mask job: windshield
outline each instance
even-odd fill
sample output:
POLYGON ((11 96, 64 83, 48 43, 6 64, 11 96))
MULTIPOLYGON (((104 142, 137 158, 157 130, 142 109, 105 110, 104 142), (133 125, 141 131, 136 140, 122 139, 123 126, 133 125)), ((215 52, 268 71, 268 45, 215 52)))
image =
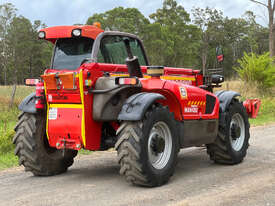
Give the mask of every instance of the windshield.
POLYGON ((91 58, 91 54, 94 40, 92 39, 81 37, 83 38, 68 38, 58 39, 56 43, 55 51, 53 61, 52 68, 55 69, 64 69, 73 70, 77 69, 85 58, 91 58))

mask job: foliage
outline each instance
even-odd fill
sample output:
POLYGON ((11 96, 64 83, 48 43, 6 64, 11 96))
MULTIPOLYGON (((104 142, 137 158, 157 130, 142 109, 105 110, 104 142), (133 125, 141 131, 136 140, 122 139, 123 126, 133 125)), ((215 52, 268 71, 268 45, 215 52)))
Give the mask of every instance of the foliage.
POLYGON ((209 51, 211 48, 216 47, 222 44, 224 39, 223 19, 222 12, 219 11, 215 9, 211 9, 207 7, 208 8, 204 9, 197 8, 193 10, 194 19, 194 23, 200 28, 200 51, 201 51, 200 55, 203 72, 205 74, 206 67, 207 65, 208 59, 211 54, 209 51))
POLYGON ((266 8, 268 12, 268 21, 269 39, 269 52, 271 57, 273 57, 275 55, 274 44, 274 21, 275 5, 275 1, 269 0, 265 0, 264 2, 256 0, 250 0, 250 1, 259 5, 262 6, 266 7, 266 8))
POLYGON ((266 90, 274 86, 275 84, 275 66, 273 62, 274 62, 275 58, 271 58, 269 57, 269 53, 268 52, 262 55, 258 55, 254 53, 244 53, 244 55, 242 58, 238 60, 239 66, 234 68, 238 73, 242 80, 243 80, 251 84, 255 82, 259 85, 259 89, 266 90))
POLYGON ((17 91, 15 95, 15 103, 12 108, 9 108, 8 105, 10 100, 10 96, 12 89, 12 87, 8 86, 1 86, 0 89, 0 145, 0 170, 9 167, 18 165, 18 160, 16 156, 14 154, 14 144, 13 146, 12 141, 14 134, 14 133, 13 129, 15 125, 17 120, 17 116, 18 116, 20 112, 17 107, 24 97, 33 91, 33 88, 30 87, 20 86, 17 87, 17 91))
POLYGON ((144 28, 149 24, 149 20, 142 14, 141 14, 139 10, 135 8, 128 8, 118 7, 104 13, 98 14, 97 13, 87 19, 87 24, 91 25, 95 22, 100 22, 103 29, 110 30, 127 32, 142 36, 144 28))
MULTIPOLYGON (((241 58, 244 52, 253 52, 257 54, 262 54, 268 51, 268 43, 269 29, 256 23, 256 17, 253 12, 247 11, 241 18, 232 18, 224 17, 223 13, 216 9, 204 8, 206 9, 196 8, 192 11, 193 20, 182 4, 178 4, 176 0, 164 0, 161 8, 157 9, 147 18, 136 8, 130 8, 118 7, 102 13, 96 13, 87 19, 87 24, 92 24, 98 20, 101 24, 103 29, 110 30, 115 30, 137 34, 144 42, 147 54, 152 65, 159 65, 179 67, 189 67, 197 69, 203 69, 221 67, 217 63, 216 58, 215 49, 219 44, 224 48, 225 60, 222 65, 225 71, 225 77, 235 76, 235 72, 232 68, 238 65, 237 60, 241 58)), ((36 77, 40 75, 45 68, 49 67, 53 45, 45 41, 37 40, 37 33, 40 28, 47 27, 42 22, 38 21, 30 22, 27 18, 17 15, 17 9, 10 3, 0 5, 0 85, 15 84, 13 83, 22 84, 24 79, 28 77, 36 77)))
POLYGON ((16 16, 16 10, 12 4, 8 3, 6 4, 0 5, 0 21, 2 29, 0 33, 0 84, 12 84, 10 83, 22 84, 25 78, 30 77, 36 77, 40 75, 47 66, 49 66, 51 54, 52 46, 48 43, 37 39, 37 34, 39 29, 46 26, 37 20, 33 24, 26 18, 22 16, 16 16))
POLYGON ((198 40, 199 42, 199 29, 190 23, 191 21, 189 15, 182 6, 178 5, 176 1, 172 0, 165 0, 163 4, 163 8, 156 11, 156 13, 151 14, 150 17, 153 22, 149 25, 147 27, 145 31, 144 42, 147 51, 152 64, 159 64, 167 66, 193 66, 197 64, 197 60, 196 55, 198 51, 199 47, 198 40))

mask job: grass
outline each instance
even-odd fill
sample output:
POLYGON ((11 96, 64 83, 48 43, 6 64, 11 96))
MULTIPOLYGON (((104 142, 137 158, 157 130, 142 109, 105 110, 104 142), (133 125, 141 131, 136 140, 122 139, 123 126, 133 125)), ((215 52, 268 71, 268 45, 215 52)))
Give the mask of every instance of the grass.
POLYGON ((250 119, 250 124, 253 126, 265 125, 270 123, 274 123, 275 121, 275 98, 270 97, 268 98, 264 98, 260 101, 262 101, 262 104, 257 118, 255 119, 250 119))
POLYGON ((13 151, 3 154, 0 154, 0 170, 1 170, 13 167, 18 166, 18 160, 17 156, 15 156, 13 151))
MULTIPOLYGON (((14 105, 10 109, 8 105, 10 101, 12 90, 12 86, 0 86, 0 170, 18 165, 18 161, 17 157, 13 153, 14 149, 14 145, 12 143, 12 139, 14 135, 13 129, 17 121, 17 117, 20 112, 17 108, 20 102, 28 95, 34 91, 34 87, 17 86, 16 95, 15 94, 14 105)), ((256 90, 255 86, 248 86, 243 83, 239 81, 231 81, 224 84, 222 89, 232 90, 240 92, 244 97, 242 98, 259 98, 263 101, 260 109, 259 116, 255 119, 249 119, 252 126, 264 125, 270 123, 275 123, 275 97, 272 93, 267 96, 256 90)), ((84 155, 88 155, 93 152, 85 150, 80 150, 79 154, 84 155)))
POLYGON ((10 110, 6 109, 5 110, 6 106, 2 104, 0 104, 0 153, 0 169, 2 169, 17 165, 18 159, 17 161, 17 157, 13 154, 14 146, 12 143, 12 139, 14 135, 14 133, 13 128, 16 123, 16 117, 18 113, 18 111, 15 107, 10 110))
MULTIPOLYGON (((19 105, 22 100, 28 95, 33 92, 35 92, 35 88, 33 87, 21 86, 17 86, 16 89, 16 93, 15 97, 14 102, 15 105, 19 105)), ((10 102, 12 92, 13 88, 12 86, 0 86, 0 102, 4 104, 9 104, 10 102)))
POLYGON ((224 83, 220 89, 225 90, 230 90, 239 92, 242 95, 241 100, 257 98, 261 99, 261 103, 262 103, 260 108, 259 113, 256 119, 249 119, 251 126, 257 126, 264 125, 275 122, 275 88, 271 89, 268 93, 264 92, 258 90, 256 85, 250 85, 245 82, 242 82, 238 80, 232 80, 234 81, 229 81, 224 83))
POLYGON ((4 121, 1 121, 0 132, 0 170, 3 169, 18 165, 18 161, 17 156, 16 156, 13 154, 14 146, 12 143, 12 139, 14 135, 13 127, 15 123, 15 122, 11 121, 4 125, 1 123, 4 121))
POLYGON ((15 156, 13 152, 14 150, 14 146, 12 143, 12 139, 14 135, 14 133, 13 129, 17 121, 17 116, 18 116, 20 112, 17 108, 19 104, 26 96, 34 91, 34 87, 17 86, 16 94, 14 99, 14 103, 12 107, 10 109, 9 107, 11 96, 12 91, 12 87, 10 86, 1 86, 0 89, 0 170, 18 165, 18 160, 17 156, 15 156))

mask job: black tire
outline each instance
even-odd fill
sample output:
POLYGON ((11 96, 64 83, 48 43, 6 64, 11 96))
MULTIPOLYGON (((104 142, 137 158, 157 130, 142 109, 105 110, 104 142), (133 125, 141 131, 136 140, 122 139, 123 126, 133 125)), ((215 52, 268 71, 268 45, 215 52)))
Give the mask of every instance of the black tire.
POLYGON ((52 148, 49 146, 45 130, 46 124, 46 115, 42 113, 36 114, 31 114, 22 112, 18 117, 19 121, 15 127, 15 131, 16 133, 13 139, 13 143, 16 145, 15 149, 15 153, 19 158, 19 165, 24 165, 26 171, 30 171, 36 176, 49 176, 59 174, 67 171, 67 168, 73 164, 73 158, 77 155, 77 151, 71 150, 65 150, 65 153, 63 155, 63 151, 52 148))
POLYGON ((137 185, 153 187, 165 184, 173 174, 177 161, 177 156, 179 149, 179 141, 176 126, 176 122, 172 113, 170 113, 167 107, 153 105, 145 114, 143 120, 136 122, 131 122, 127 121, 123 122, 117 132, 119 139, 115 145, 118 155, 118 161, 121 167, 120 174, 125 176, 127 181, 137 185), (158 162, 153 162, 149 159, 155 156, 150 156, 149 151, 153 151, 155 149, 156 154, 168 154, 163 159, 158 162), (162 135, 165 133, 167 137, 166 141, 161 140, 163 137, 156 135, 155 136, 151 133, 153 126, 155 131, 159 131, 155 127, 163 127, 162 135), (169 138, 169 129, 171 138, 169 138), (150 144, 150 147, 147 145, 150 144))
POLYGON ((219 127, 218 135, 214 143, 207 145, 207 152, 212 160, 216 163, 223 164, 227 164, 231 165, 241 163, 247 154, 247 150, 249 146, 249 141, 250 135, 249 131, 250 125, 248 120, 248 116, 244 107, 237 99, 233 99, 228 108, 225 114, 225 125, 220 124, 219 127), (236 122, 240 124, 238 129, 236 122), (240 127, 241 123, 242 121, 244 125, 240 127))

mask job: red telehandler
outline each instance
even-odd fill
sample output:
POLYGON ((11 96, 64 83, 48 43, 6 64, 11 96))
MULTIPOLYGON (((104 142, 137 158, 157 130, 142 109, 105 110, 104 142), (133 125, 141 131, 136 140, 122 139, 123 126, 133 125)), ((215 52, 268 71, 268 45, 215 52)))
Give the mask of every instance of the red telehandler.
MULTIPOLYGON (((46 176, 59 174, 64 172, 73 164, 73 160, 79 150, 83 148, 87 150, 106 150, 113 147, 117 150, 118 161, 120 165, 120 174, 124 175, 128 181, 134 184, 153 187, 165 184, 173 174, 176 165, 178 152, 182 148, 205 145, 211 160, 217 163, 234 165, 242 162, 246 155, 249 144, 249 124, 248 117, 256 117, 260 106, 260 100, 247 100, 244 104, 238 100, 239 93, 232 91, 220 91, 214 94, 212 89, 219 86, 224 80, 222 75, 203 76, 199 70, 158 66, 150 66, 141 40, 133 34, 111 31, 103 31, 100 27, 90 25, 76 26, 51 27, 40 30, 38 38, 49 41, 55 44, 51 65, 39 79, 27 79, 25 84, 36 86, 36 92, 25 98, 19 106, 21 113, 15 129, 16 133, 13 140, 16 146, 15 153, 19 158, 19 164, 24 166, 26 170, 37 176, 46 176)), ((224 56, 218 52, 217 59, 221 61, 224 56)))

